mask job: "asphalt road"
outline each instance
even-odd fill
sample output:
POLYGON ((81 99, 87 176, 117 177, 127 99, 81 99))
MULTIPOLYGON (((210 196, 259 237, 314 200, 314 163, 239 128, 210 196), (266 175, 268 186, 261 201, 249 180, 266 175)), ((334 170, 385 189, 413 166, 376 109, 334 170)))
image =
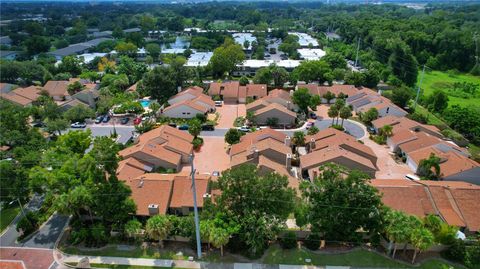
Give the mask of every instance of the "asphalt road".
MULTIPOLYGON (((130 138, 134 130, 134 126, 121 126, 115 125, 115 128, 119 137, 117 141, 120 143, 125 144, 130 138)), ((93 136, 109 136, 113 131, 113 125, 90 125, 86 126, 91 130, 93 136)), ((365 134, 364 130, 356 124, 349 121, 344 121, 344 126, 345 130, 349 132, 353 136, 358 139, 363 137, 365 134)), ((224 137, 229 128, 217 128, 213 131, 202 131, 200 136, 224 137)), ((331 125, 331 119, 326 119, 324 120, 317 120, 314 125, 321 130, 329 128, 331 125)), ((289 136, 293 136, 294 130, 290 130, 286 129, 285 130, 277 129, 279 131, 283 132, 289 136)), ((306 132, 307 130, 303 128, 298 129, 306 132)), ((75 130, 80 130, 78 129, 72 129, 75 130)))

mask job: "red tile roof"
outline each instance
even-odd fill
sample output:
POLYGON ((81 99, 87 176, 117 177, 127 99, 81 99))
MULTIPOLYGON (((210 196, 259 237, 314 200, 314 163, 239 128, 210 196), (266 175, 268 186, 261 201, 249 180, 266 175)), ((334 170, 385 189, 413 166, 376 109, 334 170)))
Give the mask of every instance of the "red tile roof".
MULTIPOLYGON (((192 180, 190 176, 176 176, 174 179, 174 183, 173 188, 172 197, 170 205, 171 208, 192 207, 194 206, 193 200, 192 185, 192 180)), ((195 175, 196 198, 198 207, 203 207, 204 200, 203 195, 207 193, 208 189, 208 183, 210 178, 203 175, 195 175)))

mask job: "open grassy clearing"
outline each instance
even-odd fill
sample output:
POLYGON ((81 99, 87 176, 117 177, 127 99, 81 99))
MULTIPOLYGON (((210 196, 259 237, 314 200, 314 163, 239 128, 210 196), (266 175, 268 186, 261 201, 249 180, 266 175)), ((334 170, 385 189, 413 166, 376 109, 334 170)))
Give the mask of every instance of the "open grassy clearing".
POLYGON ((20 211, 20 207, 17 205, 13 205, 15 206, 7 206, 4 208, 0 210, 0 232, 4 232, 2 231, 8 227, 8 226, 18 214, 20 211))
MULTIPOLYGON (((423 96, 427 96, 433 93, 435 89, 445 90, 448 94, 448 90, 453 88, 453 84, 457 82, 465 82, 480 85, 480 77, 467 74, 454 74, 446 72, 436 71, 433 71, 425 73, 421 87, 423 91, 423 96)), ((480 109, 480 89, 477 88, 477 93, 475 97, 471 98, 461 98, 449 94, 449 106, 457 104, 461 106, 472 106, 476 107, 480 109)), ((418 79, 418 83, 421 77, 419 74, 418 79)))

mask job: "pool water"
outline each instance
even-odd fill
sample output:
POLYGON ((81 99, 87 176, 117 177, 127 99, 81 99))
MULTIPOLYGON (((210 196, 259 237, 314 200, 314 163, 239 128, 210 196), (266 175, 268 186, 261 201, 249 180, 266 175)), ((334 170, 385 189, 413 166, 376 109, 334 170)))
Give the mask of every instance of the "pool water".
POLYGON ((139 101, 143 108, 148 108, 151 101, 149 100, 141 100, 139 101))

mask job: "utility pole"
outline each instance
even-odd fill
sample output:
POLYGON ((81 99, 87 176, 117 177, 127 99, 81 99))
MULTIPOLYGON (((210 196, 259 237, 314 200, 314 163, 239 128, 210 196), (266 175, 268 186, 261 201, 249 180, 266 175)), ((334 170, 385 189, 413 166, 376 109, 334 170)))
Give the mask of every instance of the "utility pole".
POLYGON ((194 161, 194 157, 193 152, 190 156, 191 166, 191 177, 192 183, 191 187, 193 195, 194 209, 194 215, 196 234, 197 252, 197 256, 200 260, 202 257, 201 245, 199 220, 197 203, 196 192, 195 180, 194 175, 195 177, 194 161))
POLYGON ((420 81, 418 85, 416 97, 414 105, 414 111, 416 108, 420 92, 422 81, 423 83, 423 79, 425 70, 425 67, 427 66, 423 65, 422 73, 421 76, 420 81))
POLYGON ((360 38, 356 38, 358 39, 357 44, 357 49, 356 54, 355 63, 354 67, 357 68, 358 58, 359 51, 360 45, 360 38))

